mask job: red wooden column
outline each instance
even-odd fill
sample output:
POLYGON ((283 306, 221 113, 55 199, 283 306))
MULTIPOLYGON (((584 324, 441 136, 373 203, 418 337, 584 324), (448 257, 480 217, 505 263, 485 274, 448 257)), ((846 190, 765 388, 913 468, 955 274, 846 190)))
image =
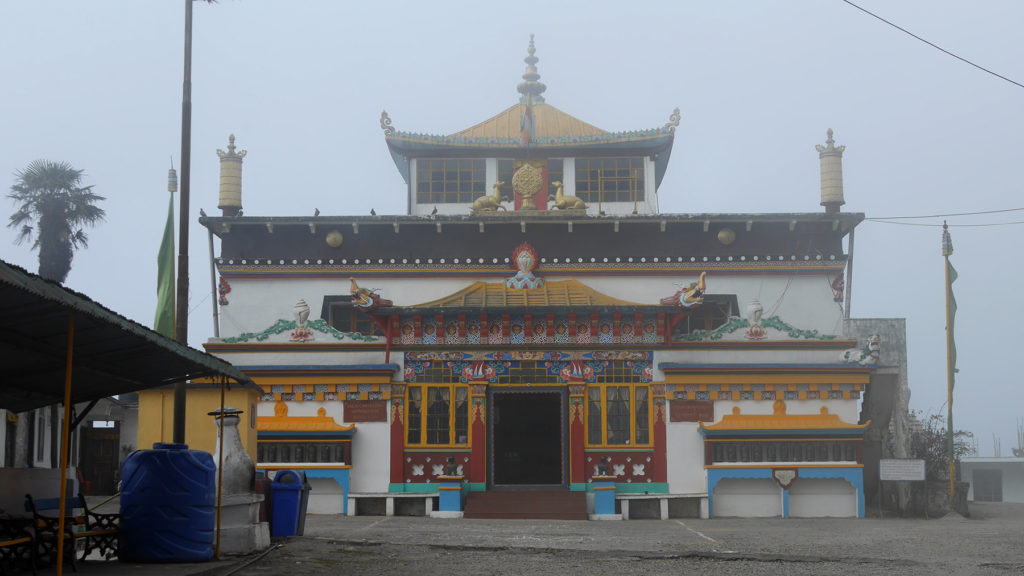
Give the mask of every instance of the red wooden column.
POLYGON ((472 440, 469 472, 468 477, 468 482, 484 484, 487 480, 486 475, 487 468, 486 463, 486 425, 487 399, 486 395, 487 383, 471 383, 471 436, 472 440))
POLYGON ((654 459, 653 482, 667 483, 667 405, 665 388, 664 384, 651 385, 654 413, 654 427, 653 431, 654 451, 654 459))
POLYGON ((582 384, 571 384, 568 386, 570 394, 569 402, 570 422, 569 428, 570 432, 569 466, 570 484, 582 484, 587 482, 585 471, 585 455, 584 450, 586 433, 584 416, 585 400, 584 394, 586 387, 582 384))
POLYGON ((392 485, 404 485, 404 445, 405 429, 404 424, 405 384, 392 384, 391 391, 390 466, 390 481, 392 485))

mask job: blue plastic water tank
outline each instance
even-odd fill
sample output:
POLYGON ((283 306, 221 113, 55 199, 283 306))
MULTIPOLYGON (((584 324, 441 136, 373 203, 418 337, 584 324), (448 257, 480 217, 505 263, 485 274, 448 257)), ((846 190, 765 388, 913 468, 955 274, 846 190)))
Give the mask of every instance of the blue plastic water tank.
POLYGON ((156 443, 151 450, 138 450, 128 455, 122 466, 122 485, 120 503, 120 558, 125 561, 146 562, 190 562, 207 561, 212 559, 216 517, 216 486, 215 465, 210 453, 189 449, 186 444, 156 443))

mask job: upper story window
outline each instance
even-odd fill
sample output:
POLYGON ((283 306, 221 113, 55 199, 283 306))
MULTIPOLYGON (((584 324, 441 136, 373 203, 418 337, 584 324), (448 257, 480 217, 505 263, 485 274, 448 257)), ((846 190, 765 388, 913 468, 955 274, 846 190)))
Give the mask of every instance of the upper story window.
POLYGON ((485 159, 418 159, 416 166, 416 203, 421 204, 469 203, 486 192, 485 159))
POLYGON ((737 297, 733 295, 709 295, 704 296, 703 304, 693 309, 673 330, 673 338, 678 339, 688 334, 698 331, 710 332, 726 324, 731 317, 738 314, 737 297))
POLYGON ((640 157, 630 158, 576 158, 575 163, 576 176, 575 181, 576 195, 589 204, 597 204, 601 202, 631 202, 644 200, 644 159, 640 157))
POLYGON ((324 306, 329 325, 340 332, 351 333, 358 333, 369 336, 384 336, 383 332, 370 316, 358 308, 352 306, 351 296, 326 296, 324 306))

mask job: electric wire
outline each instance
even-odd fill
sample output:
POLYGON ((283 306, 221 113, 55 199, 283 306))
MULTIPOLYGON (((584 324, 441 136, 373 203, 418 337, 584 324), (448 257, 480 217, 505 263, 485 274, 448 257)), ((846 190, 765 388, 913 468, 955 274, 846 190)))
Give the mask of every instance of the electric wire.
POLYGON ((971 66, 1019 87, 1024 88, 1024 84, 1022 84, 977 64, 945 49, 887 20, 856 4, 849 0, 840 0, 851 6, 877 19, 934 48, 971 66))
MULTIPOLYGON (((939 223, 932 224, 909 222, 900 222, 888 220, 869 218, 865 218, 865 222, 872 222, 882 224, 886 224, 907 226, 930 227, 941 227, 944 225, 939 223)), ((992 227, 1018 225, 1024 224, 1024 221, 1014 221, 1010 222, 987 223, 965 224, 947 224, 951 228, 956 227, 960 228, 967 227, 992 227)))
POLYGON ((871 220, 891 220, 914 219, 921 219, 945 217, 966 216, 991 214, 1018 211, 1024 211, 1024 208, 1012 208, 1008 209, 1004 209, 983 211, 955 213, 928 215, 902 216, 878 217, 872 217, 871 220))

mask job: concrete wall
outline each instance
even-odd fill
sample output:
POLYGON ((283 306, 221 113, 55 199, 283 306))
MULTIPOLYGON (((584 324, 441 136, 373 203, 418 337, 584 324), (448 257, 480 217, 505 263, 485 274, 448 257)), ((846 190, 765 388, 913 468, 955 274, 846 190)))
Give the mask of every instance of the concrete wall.
POLYGON ((782 517, 782 490, 774 480, 768 479, 743 479, 727 478, 720 481, 717 485, 714 492, 714 517, 782 517))
MULTIPOLYGON (((879 458, 909 458, 910 435, 909 426, 909 405, 910 393, 906 349, 906 323, 904 319, 848 319, 844 326, 844 335, 863 344, 869 335, 878 334, 881 339, 879 367, 875 372, 864 396, 860 418, 861 424, 870 420, 872 424, 865 434, 863 447, 865 494, 867 506, 878 507, 877 499, 880 493, 878 463, 879 458)), ((901 511, 906 510, 910 503, 909 487, 901 485, 892 488, 896 491, 883 499, 884 506, 889 507, 895 501, 896 508, 901 511)))
POLYGON ((856 487, 845 480, 831 478, 827 479, 799 478, 789 487, 789 517, 854 517, 858 517, 857 492, 856 487))
POLYGON ((966 458, 961 461, 961 480, 971 483, 967 498, 972 501, 974 500, 974 472, 978 470, 1000 470, 1002 474, 1002 502, 1024 503, 1024 458, 996 458, 966 458))

